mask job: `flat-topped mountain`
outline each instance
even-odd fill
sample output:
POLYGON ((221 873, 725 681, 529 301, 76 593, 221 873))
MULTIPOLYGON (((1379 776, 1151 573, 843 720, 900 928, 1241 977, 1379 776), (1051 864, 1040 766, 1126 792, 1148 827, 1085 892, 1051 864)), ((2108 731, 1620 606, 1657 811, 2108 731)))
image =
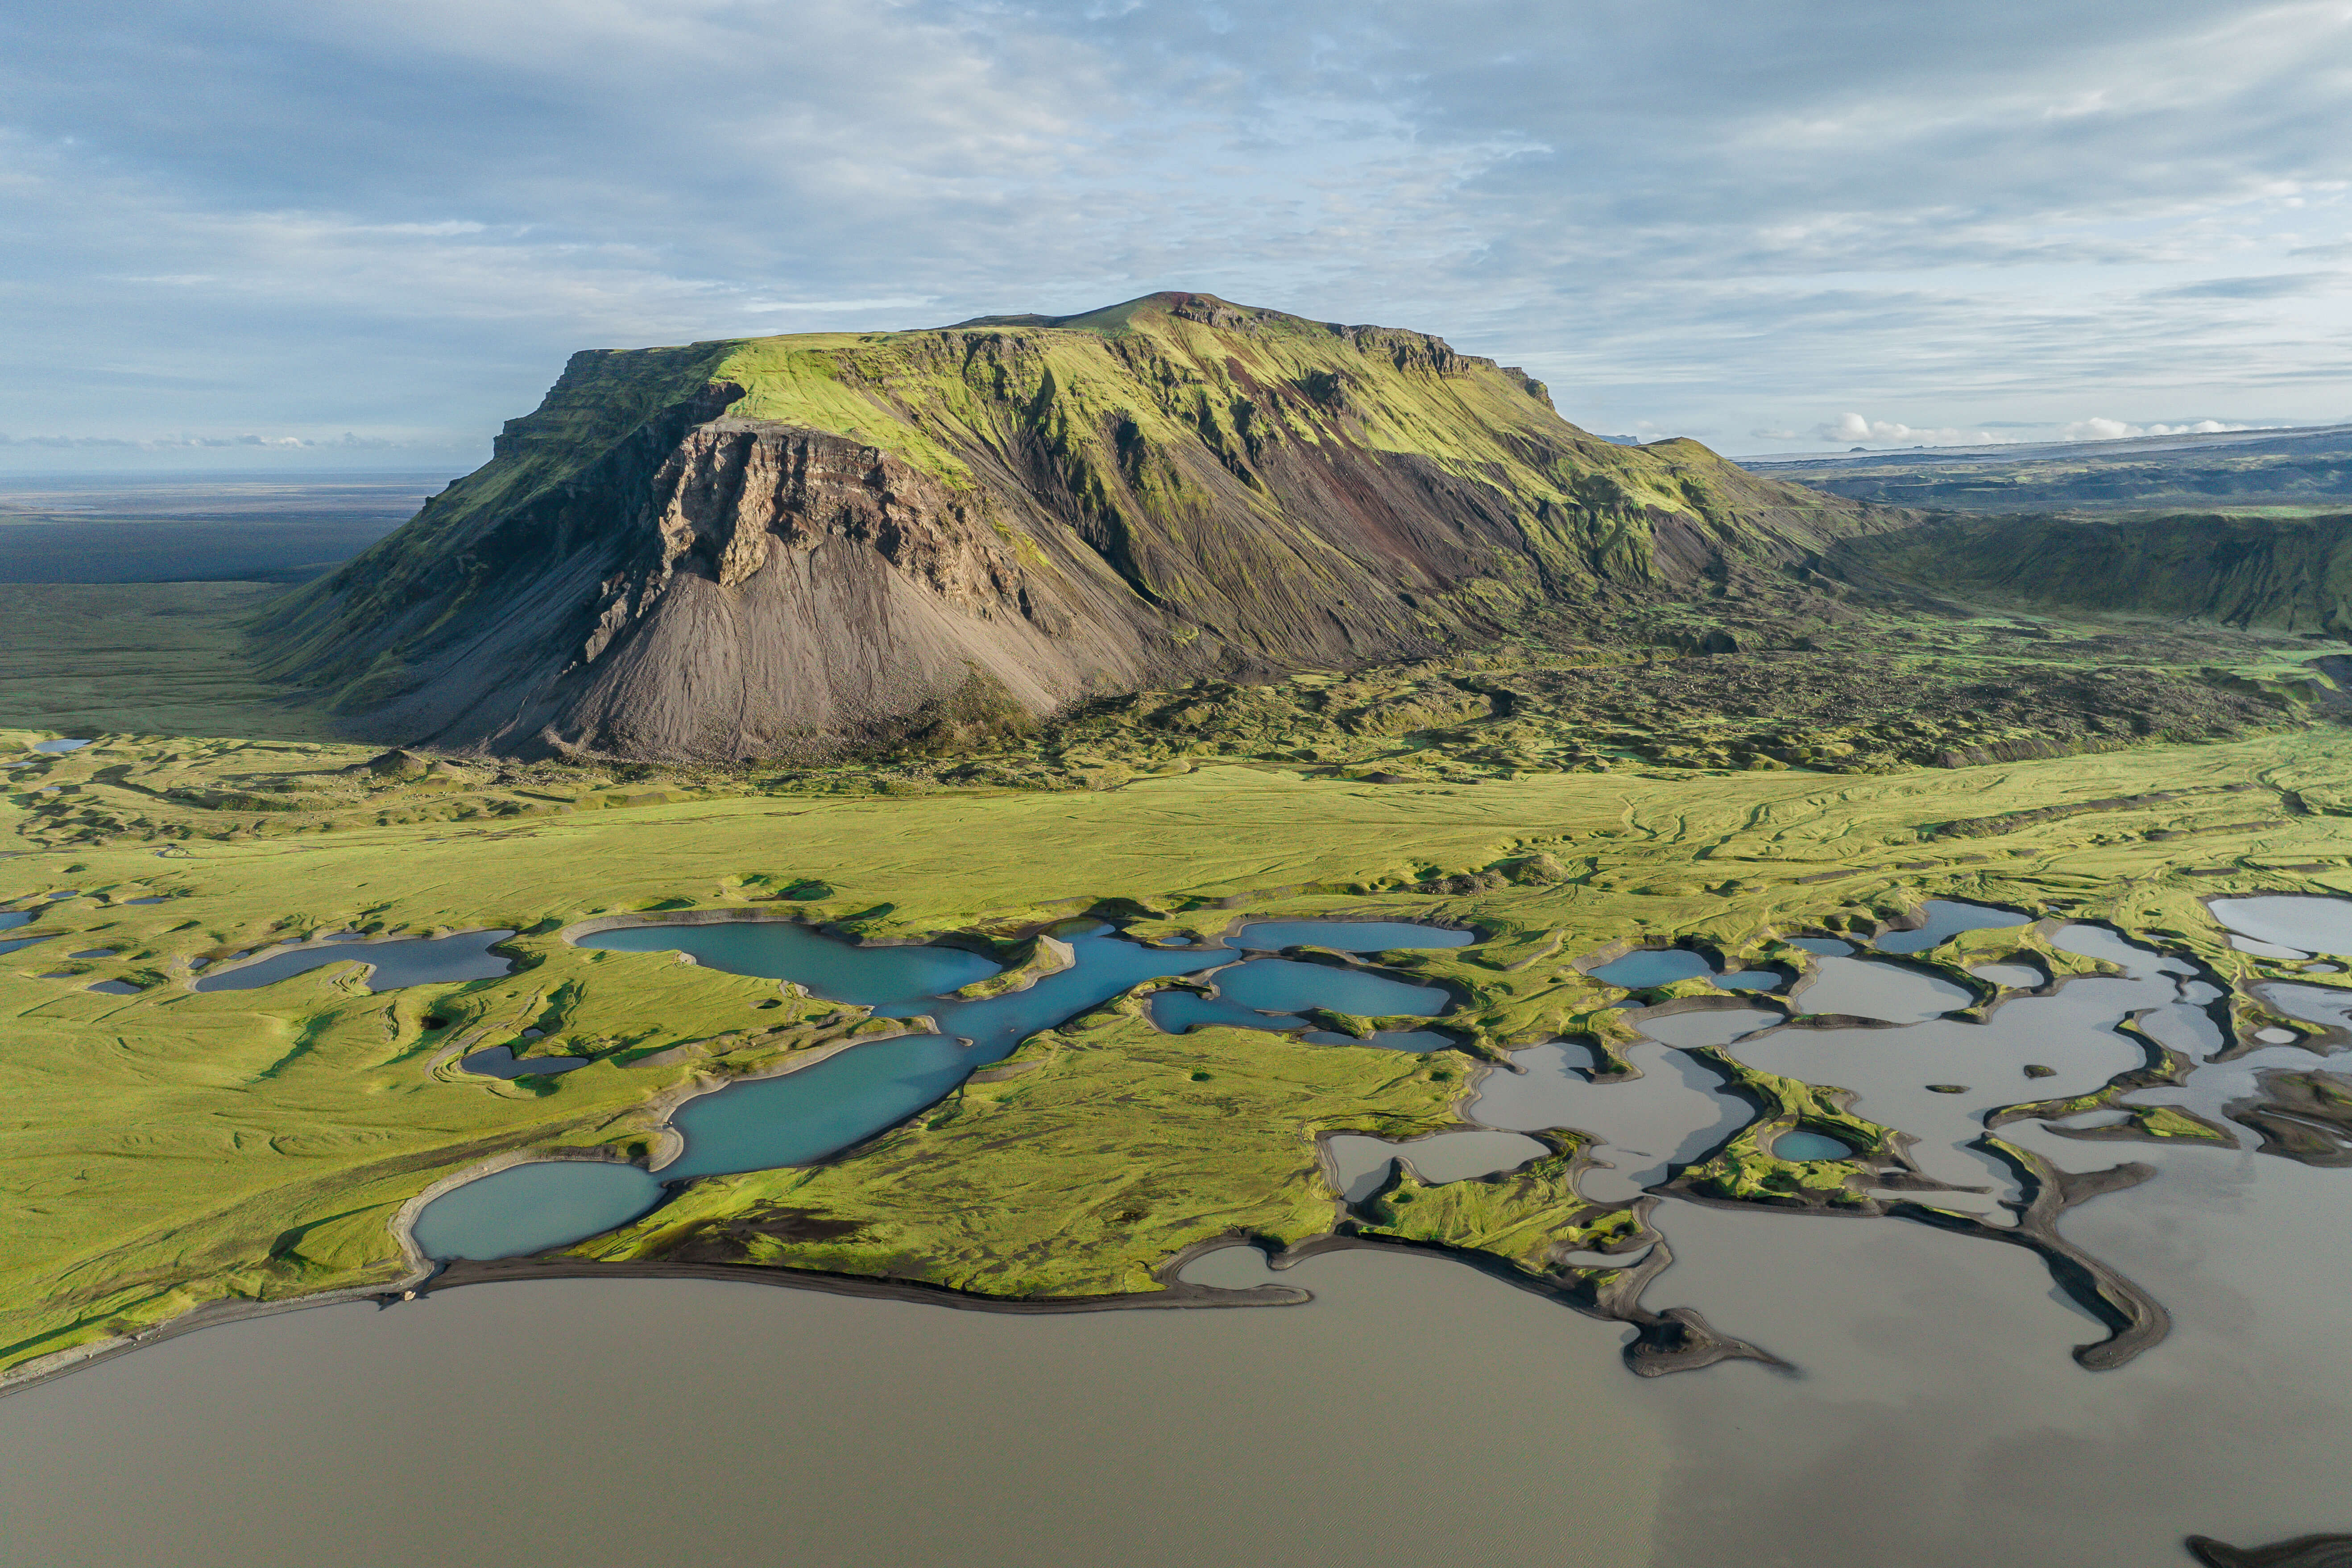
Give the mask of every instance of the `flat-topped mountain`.
POLYGON ((509 424, 489 463, 431 500, 415 520, 349 564, 278 602, 258 626, 275 674, 321 694, 360 735, 461 750, 705 758, 823 753, 850 743, 1017 721, 1092 695, 1220 675, 1355 666, 1490 641, 1536 609, 1611 595, 1676 593, 1790 568, 1841 538, 1903 516, 1749 474, 1687 439, 1629 449, 1560 420, 1539 382, 1418 331, 1318 322, 1195 294, 1161 293, 1084 315, 988 317, 934 331, 784 336, 575 355, 538 411, 509 424))

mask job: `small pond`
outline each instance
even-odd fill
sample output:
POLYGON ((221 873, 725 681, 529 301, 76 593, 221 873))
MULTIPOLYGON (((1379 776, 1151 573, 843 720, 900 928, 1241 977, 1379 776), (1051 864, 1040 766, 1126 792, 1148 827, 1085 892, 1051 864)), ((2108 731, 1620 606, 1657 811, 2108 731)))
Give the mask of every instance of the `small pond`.
POLYGON ((1773 1142, 1769 1151, 1774 1157, 1791 1162, 1840 1161, 1851 1158, 1854 1152, 1849 1145, 1838 1139, 1810 1131, 1799 1130, 1785 1132, 1773 1142))
POLYGON ((2187 976, 2196 973, 2195 964, 2129 941, 2112 929, 2085 923, 2070 923, 2063 927, 2051 938, 2052 944, 2063 951, 2107 962, 2133 976, 2159 974, 2187 976))
POLYGON ((1308 1027, 1306 1018, 1291 1015, 1272 1014, 1218 996, 1208 997, 1182 988, 1154 993, 1147 1001, 1148 1014, 1157 1028, 1177 1035, 1200 1026, 1230 1026, 1275 1031, 1300 1030, 1306 1039, 1318 1044, 1359 1046, 1412 1051, 1429 1051, 1452 1048, 1456 1042, 1449 1036, 1432 1030, 1381 1031, 1361 1038, 1308 1027))
POLYGON ((502 976, 512 972, 512 962, 489 951, 497 943, 516 934, 510 929, 457 933, 446 937, 363 941, 358 933, 335 933, 312 945, 278 948, 232 968, 216 968, 194 984, 196 990, 206 992, 260 988, 332 963, 354 962, 369 964, 368 989, 380 992, 417 984, 461 982, 502 976))
POLYGON ((1878 951, 1900 955, 1925 952, 1964 931, 2020 926, 2032 922, 2033 916, 1953 900, 1931 900, 1925 901, 1926 924, 1915 930, 1885 932, 1873 942, 1878 951))
POLYGON ((1817 956, 1848 956, 1855 951, 1853 944, 1839 939, 1824 937, 1801 937, 1790 940, 1790 945, 1817 956))
POLYGON ((1953 982, 1902 965, 1851 957, 1821 959, 1814 978, 1797 994, 1796 1003, 1805 1013, 1843 1015, 1896 1023, 1918 1023, 1969 1005, 1975 994, 1953 982))
POLYGON ((65 738, 45 741, 35 743, 32 749, 38 753, 56 754, 68 752, 86 747, 93 743, 91 740, 65 738))
POLYGON ((1664 986, 1685 980, 1710 977, 1714 973, 1713 964, 1697 953, 1679 949, 1639 950, 1588 971, 1591 977, 1607 984, 1635 990, 1664 986))
POLYGON ((1250 962, 1224 971, 1215 980, 1224 999, 1261 1011, 1285 1013, 1312 1005, 1370 1017, 1402 1014, 1433 1017, 1450 1001, 1446 992, 1362 971, 1295 961, 1268 959, 1250 962))
POLYGON ((460 1064, 467 1071, 504 1079, 513 1079, 528 1076, 553 1077, 589 1065, 592 1058, 549 1057, 516 1058, 510 1047, 501 1045, 473 1052, 463 1058, 460 1064))
POLYGON ((1707 979, 1719 988, 1733 991, 1776 991, 1788 982, 1786 976, 1772 970, 1739 970, 1717 974, 1705 956, 1682 949, 1643 949, 1589 970, 1589 976, 1604 984, 1636 991, 1660 987, 1692 979, 1707 979))
POLYGON ((2303 958, 2311 953, 2352 954, 2352 900, 2322 897, 2277 895, 2242 899, 2215 899, 2208 906, 2215 919, 2239 937, 2252 939, 2232 943, 2242 951, 2281 958, 2303 958))
POLYGON ((1414 1140, 1394 1142, 1362 1134, 1338 1134, 1325 1141, 1328 1156, 1342 1195, 1351 1205, 1368 1199, 1388 1178, 1392 1163, 1402 1156, 1426 1184, 1438 1184, 1508 1171, 1549 1152, 1545 1144, 1515 1131, 1469 1131, 1435 1134, 1414 1140))
POLYGON ((2284 1016, 2319 1026, 2340 1030, 2352 1030, 2352 990, 2333 986, 2312 985, 2281 982, 2260 984, 2252 988, 2255 995, 2284 1016))
MULTIPOLYGON (((2145 1064, 2147 1048, 2116 1030, 2116 1024, 2137 1012, 2158 1031, 2187 1042, 2196 1037, 2197 1013, 2179 1001, 2179 987, 2170 974, 2146 973, 2133 978, 2078 978, 2049 996, 2016 996, 1979 1023, 1929 1016, 1898 1027, 1783 1028, 1742 1038, 1727 1047, 1739 1060, 1763 1071, 1854 1090, 1853 1113, 1915 1136, 1910 1154, 1928 1175, 1958 1185, 1990 1189, 1983 1194, 1938 1194, 1935 1204, 1984 1212, 2015 1189, 2015 1173, 1996 1157, 1976 1147, 1986 1114, 2003 1106, 2082 1095, 2102 1087, 2113 1075, 2145 1064), (1957 1093, 1937 1092, 1930 1085, 1960 1086, 1957 1093)), ((1855 959, 1823 961, 1871 969, 1894 967, 1855 959)), ((1857 1016, 1884 1017, 1896 1007, 1857 1016)), ((1803 1004, 1818 1008, 1808 991, 1803 1004)))
POLYGON ((428 1258, 488 1259, 529 1255, 622 1226, 650 1209, 662 1195, 661 1183, 635 1165, 589 1161, 542 1161, 516 1165, 451 1190, 425 1205, 415 1223, 414 1237, 418 1248, 428 1258))
POLYGON ((1669 1176, 1673 1167, 1700 1159, 1754 1117, 1753 1107, 1727 1091, 1718 1074, 1678 1047, 1722 1044, 1780 1022, 1780 1015, 1757 1009, 1715 1007, 1647 1019, 1639 1026, 1650 1037, 1624 1053, 1642 1076, 1620 1082, 1592 1082, 1591 1053, 1584 1046, 1556 1042, 1512 1052, 1512 1068, 1486 1070, 1463 1114, 1484 1127, 1523 1131, 1574 1128, 1604 1140, 1594 1154, 1605 1168, 1588 1169, 1579 1178, 1580 1190, 1597 1202, 1623 1202, 1669 1176))
POLYGON ((803 1163, 822 1158, 883 1131, 946 1096, 979 1065, 974 1053, 950 1037, 924 1034, 857 1045, 782 1076, 740 1082, 722 1091, 690 1099, 671 1119, 686 1143, 684 1156, 658 1172, 664 1181, 803 1163))
POLYGON ((58 933, 47 933, 11 940, 0 941, 0 955, 5 955, 46 942, 53 940, 58 933))

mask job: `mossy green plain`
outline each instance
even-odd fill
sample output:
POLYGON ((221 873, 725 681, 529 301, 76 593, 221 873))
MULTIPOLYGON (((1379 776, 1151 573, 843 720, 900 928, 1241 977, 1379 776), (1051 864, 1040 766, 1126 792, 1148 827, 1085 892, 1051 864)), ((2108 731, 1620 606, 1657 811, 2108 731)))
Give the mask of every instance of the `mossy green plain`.
MULTIPOLYGON (((79 889, 9 937, 56 934, 0 962, 8 1254, 0 1263, 0 1359, 18 1369, 217 1300, 273 1300, 395 1281, 406 1268, 391 1220, 432 1183, 519 1150, 646 1158, 677 1095, 851 1038, 863 1015, 654 955, 584 952, 555 935, 576 920, 619 910, 727 909, 790 914, 891 940, 966 930, 1009 940, 1089 908, 1115 912, 1141 935, 1212 934, 1244 918, 1350 913, 1471 922, 1480 944, 1381 961, 1464 998, 1445 1021, 1474 1058, 1560 1036, 1622 1038, 1611 990, 1571 962, 1620 941, 1697 942, 1738 963, 1791 960, 1782 936, 1880 921, 1933 895, 1977 900, 2146 931, 2237 982, 2284 972, 2229 947, 2197 900, 2223 892, 2352 890, 2343 820, 2326 807, 2352 757, 2352 738, 2325 727, 2208 745, 2158 745, 2042 761, 1866 775, 1651 769, 1392 785, 1214 761, 1112 789, 841 796, 695 773, 617 789, 613 779, 492 778, 461 769, 356 785, 354 748, 112 736, 11 774, 0 887, 16 906, 79 889), (521 967, 503 979, 371 994, 336 968, 255 992, 191 992, 187 962, 347 926, 382 932, 512 927, 521 967), (501 1082, 456 1071, 451 1057, 494 1044, 596 1059, 565 1077, 501 1082), (154 821, 64 837, 52 805, 68 791, 137 795, 154 821), (1948 824, 1994 818, 2015 826, 1955 837, 1948 824), (134 997, 90 993, 100 978, 143 986, 134 997), (319 794, 322 809, 248 810, 319 794)), ((1312 1152, 1318 1131, 1401 1136, 1449 1124, 1472 1063, 1223 1030, 1171 1038, 1118 1003, 1032 1042, 958 1099, 820 1167, 701 1183, 645 1228, 585 1244, 583 1254, 620 1257, 692 1220, 761 1260, 1045 1298, 1155 1289, 1155 1269, 1181 1247, 1226 1233, 1302 1240, 1340 1219, 1312 1152), (814 1240, 760 1218, 778 1212, 828 1220, 814 1240), (986 1228, 968 1218, 978 1194, 996 1206, 986 1228)), ((1523 1214, 1468 1187, 1414 1213, 1412 1237, 1540 1270, 1523 1214)), ((1954 973, 2021 944, 1994 931, 1921 956, 1954 973)))

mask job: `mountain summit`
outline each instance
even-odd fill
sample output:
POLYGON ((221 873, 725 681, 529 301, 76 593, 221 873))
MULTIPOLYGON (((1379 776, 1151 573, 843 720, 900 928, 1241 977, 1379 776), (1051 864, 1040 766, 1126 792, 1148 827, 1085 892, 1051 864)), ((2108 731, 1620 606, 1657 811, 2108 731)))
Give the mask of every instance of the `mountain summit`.
POLYGON ((1191 293, 1159 293, 1078 316, 992 316, 928 331, 784 336, 575 354, 536 413, 508 424, 491 459, 366 553, 278 603, 260 624, 276 674, 324 695, 360 735, 459 750, 665 758, 816 754, 912 731, 1019 721, 1096 694, 1224 675, 1354 666, 1491 641, 1534 609, 1616 593, 1676 593, 1801 562, 1837 537, 1884 526, 1872 508, 1748 474, 1687 439, 1628 449, 1561 421, 1539 382, 1416 331, 1319 322, 1191 293))

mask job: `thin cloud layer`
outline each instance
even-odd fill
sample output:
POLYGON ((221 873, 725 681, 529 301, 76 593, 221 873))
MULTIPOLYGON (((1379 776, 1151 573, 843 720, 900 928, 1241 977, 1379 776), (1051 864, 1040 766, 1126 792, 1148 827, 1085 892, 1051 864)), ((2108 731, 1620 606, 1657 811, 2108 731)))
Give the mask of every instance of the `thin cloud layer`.
POLYGON ((1192 287, 1315 316, 1423 326, 1543 375, 1568 416, 1597 430, 1691 434, 1738 451, 2344 419, 2347 235, 2352 10, 2344 5, 2015 4, 1952 7, 1606 1, 1545 8, 1483 0, 1238 8, 1211 5, 824 0, 262 1, 229 8, 135 0, 92 16, 23 7, 0 29, 0 464, 32 466, 58 441, 227 442, 267 429, 308 461, 353 460, 344 433, 441 465, 475 461, 498 421, 529 407, 572 349, 775 331, 935 324, 992 310, 1076 310, 1162 287, 1192 287))

